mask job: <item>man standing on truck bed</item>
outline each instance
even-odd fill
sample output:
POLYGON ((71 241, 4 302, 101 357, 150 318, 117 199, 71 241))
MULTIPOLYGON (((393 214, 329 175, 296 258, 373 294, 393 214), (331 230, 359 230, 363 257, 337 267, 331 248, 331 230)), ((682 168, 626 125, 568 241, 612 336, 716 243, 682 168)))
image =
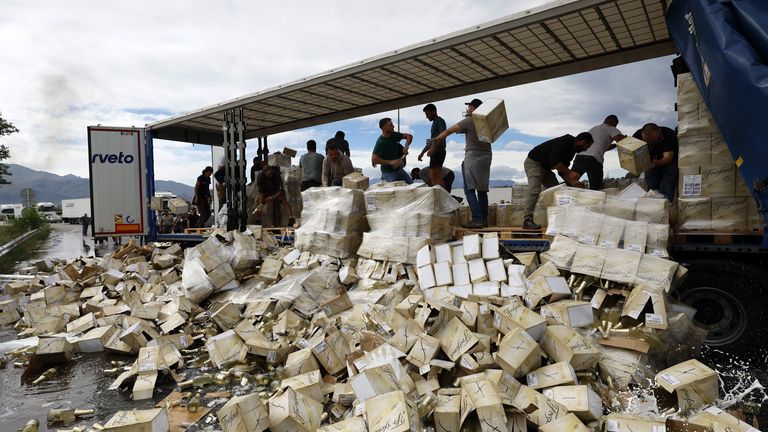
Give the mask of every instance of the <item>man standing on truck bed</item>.
POLYGON ((288 226, 292 226, 295 222, 293 217, 292 210, 286 199, 284 187, 280 171, 277 166, 266 165, 257 177, 258 195, 258 204, 263 205, 262 215, 267 214, 272 216, 272 226, 280 226, 282 218, 281 208, 285 210, 289 218, 288 226))
POLYGON ((639 130, 633 134, 633 138, 644 140, 648 145, 653 167, 645 172, 645 178, 649 189, 661 192, 669 201, 673 201, 678 183, 678 141, 676 132, 668 127, 660 127, 653 123, 648 123, 639 130))
POLYGON ((575 154, 588 149, 593 144, 593 138, 589 132, 583 132, 574 137, 569 134, 549 140, 537 146, 530 151, 524 163, 524 167, 528 181, 528 191, 525 208, 523 229, 537 230, 542 228, 533 221, 533 213, 543 184, 545 188, 556 186, 558 182, 552 170, 557 170, 568 186, 583 186, 579 180, 581 175, 577 172, 568 168, 575 154))
POLYGON ((371 159, 374 166, 381 164, 382 180, 388 182, 403 181, 409 184, 413 183, 413 181, 403 168, 405 164, 404 157, 408 154, 408 150, 413 138, 412 134, 396 132, 391 118, 382 118, 379 122, 379 126, 382 132, 375 145, 373 150, 371 159), (404 139, 406 140, 405 146, 401 149, 399 142, 404 139))
POLYGON ((324 160, 324 156, 317 153, 316 150, 316 143, 313 139, 306 142, 307 153, 301 156, 299 164, 302 169, 302 176, 300 188, 302 192, 311 187, 318 187, 322 185, 322 169, 324 160))
POLYGON ((467 107, 466 117, 451 127, 439 134, 435 139, 437 143, 445 145, 445 139, 453 133, 464 132, 466 141, 464 161, 462 163, 462 172, 465 195, 472 214, 472 222, 468 227, 477 228, 488 226, 488 197, 490 174, 490 168, 492 160, 492 151, 491 144, 479 140, 471 115, 483 103, 476 98, 466 103, 467 107))
POLYGON ((445 141, 441 144, 435 142, 435 138, 448 128, 447 127, 444 119, 437 115, 437 110, 435 105, 431 103, 422 108, 426 118, 432 122, 430 134, 430 138, 422 151, 418 157, 418 161, 422 161, 423 156, 425 152, 430 159, 428 172, 424 173, 429 175, 431 185, 445 186, 443 183, 443 165, 447 155, 446 150, 445 141))
POLYGON ((198 223, 198 227, 204 227, 211 215, 211 207, 210 178, 213 173, 213 168, 210 166, 206 166, 202 173, 197 179, 194 190, 193 204, 197 206, 199 214, 198 223))
POLYGON ((345 133, 342 131, 337 131, 334 137, 326 141, 326 149, 325 153, 328 154, 330 144, 335 144, 339 151, 349 157, 351 156, 349 144, 345 137, 345 133))
POLYGON ((607 116, 602 124, 597 125, 593 127, 588 131, 592 136, 594 140, 593 144, 586 150, 576 154, 573 164, 572 170, 582 175, 586 172, 589 180, 589 186, 591 190, 602 190, 603 186, 603 175, 604 153, 616 147, 611 142, 617 142, 625 137, 617 128, 619 121, 617 116, 612 114, 607 116))

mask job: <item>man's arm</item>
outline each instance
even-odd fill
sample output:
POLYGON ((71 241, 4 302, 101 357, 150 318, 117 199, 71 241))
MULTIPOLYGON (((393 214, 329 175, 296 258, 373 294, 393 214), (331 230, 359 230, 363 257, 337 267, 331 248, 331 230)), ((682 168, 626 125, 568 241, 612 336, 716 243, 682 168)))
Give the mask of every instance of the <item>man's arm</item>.
POLYGON ((437 143, 444 143, 447 137, 462 130, 461 126, 458 125, 460 124, 456 124, 440 133, 435 139, 436 144, 437 143))
POLYGON ((374 153, 371 159, 374 166, 378 164, 391 166, 392 168, 396 169, 400 166, 401 162, 401 159, 389 160, 382 159, 379 155, 374 153))
POLYGON ((329 162, 330 164, 330 159, 326 158, 323 161, 322 165, 321 178, 321 183, 323 187, 327 187, 330 183, 329 177, 330 173, 329 162))
POLYGON ((673 160, 674 156, 674 152, 670 151, 668 152, 664 152, 662 158, 657 160, 653 160, 652 163, 654 167, 663 167, 671 164, 673 160))
POLYGON ((579 183, 580 174, 570 169, 562 162, 558 162, 553 167, 559 172, 561 177, 562 177, 568 186, 573 186, 579 183))
POLYGON ((626 135, 620 134, 618 134, 614 136, 613 135, 612 139, 614 143, 610 144, 607 150, 609 151, 615 149, 616 147, 616 143, 626 138, 626 135))

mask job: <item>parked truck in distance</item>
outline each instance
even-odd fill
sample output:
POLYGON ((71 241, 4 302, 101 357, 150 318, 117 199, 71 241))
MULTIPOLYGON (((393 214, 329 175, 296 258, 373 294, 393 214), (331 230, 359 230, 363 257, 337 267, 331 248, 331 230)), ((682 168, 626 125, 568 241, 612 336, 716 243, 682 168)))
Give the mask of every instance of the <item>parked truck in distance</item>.
POLYGON ((68 199, 62 200, 61 206, 62 210, 62 218, 65 223, 74 224, 80 224, 80 219, 84 214, 91 217, 91 203, 90 198, 81 198, 79 199, 68 199))
POLYGON ((20 217, 23 209, 23 204, 2 204, 0 207, 0 219, 7 220, 20 217))

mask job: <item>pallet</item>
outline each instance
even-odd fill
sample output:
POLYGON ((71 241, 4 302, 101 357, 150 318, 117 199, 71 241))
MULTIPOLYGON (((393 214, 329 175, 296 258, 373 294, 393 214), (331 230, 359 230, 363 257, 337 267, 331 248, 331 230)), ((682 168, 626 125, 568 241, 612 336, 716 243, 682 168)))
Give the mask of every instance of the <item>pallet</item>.
POLYGON ((498 234, 499 240, 548 240, 544 235, 544 229, 532 230, 528 230, 516 227, 487 227, 485 228, 472 229, 466 228, 457 228, 456 233, 456 238, 459 239, 466 235, 476 234, 493 233, 498 234))
POLYGON ((691 244, 700 243, 719 244, 723 245, 730 244, 761 244, 764 234, 762 230, 744 231, 723 231, 701 230, 688 230, 684 231, 680 231, 674 234, 673 239, 675 243, 691 244))

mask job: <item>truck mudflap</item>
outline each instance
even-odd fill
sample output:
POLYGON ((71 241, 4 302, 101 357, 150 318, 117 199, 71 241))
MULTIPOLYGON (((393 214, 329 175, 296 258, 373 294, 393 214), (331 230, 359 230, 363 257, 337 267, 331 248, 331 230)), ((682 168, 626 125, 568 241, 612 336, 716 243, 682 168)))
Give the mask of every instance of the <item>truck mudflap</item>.
MULTIPOLYGON (((768 69, 768 10, 765 6, 765 0, 673 0, 667 11, 667 22, 670 33, 690 70, 722 135, 730 150, 743 177, 762 210, 768 208, 768 69)), ((763 246, 768 248, 768 237, 763 236, 763 246)), ((767 214, 763 211, 764 221, 767 214)))

